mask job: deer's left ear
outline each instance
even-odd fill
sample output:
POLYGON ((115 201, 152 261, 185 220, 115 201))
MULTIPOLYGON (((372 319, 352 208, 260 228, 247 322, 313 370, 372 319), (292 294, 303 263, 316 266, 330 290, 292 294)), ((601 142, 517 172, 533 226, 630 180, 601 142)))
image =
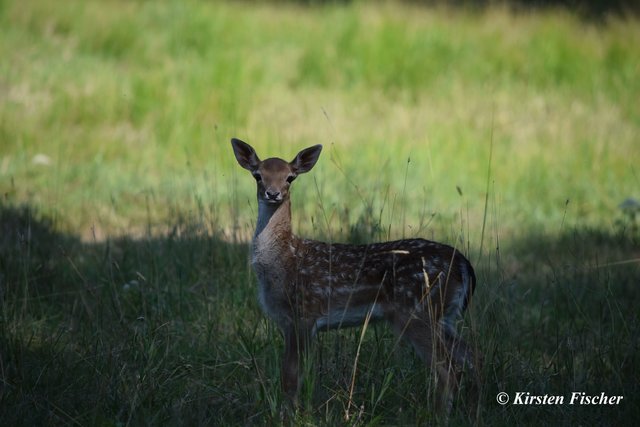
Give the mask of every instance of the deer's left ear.
POLYGON ((290 162, 290 166, 291 166, 294 172, 298 174, 307 172, 312 169, 318 160, 323 146, 318 144, 314 146, 307 148, 299 152, 295 158, 290 162))

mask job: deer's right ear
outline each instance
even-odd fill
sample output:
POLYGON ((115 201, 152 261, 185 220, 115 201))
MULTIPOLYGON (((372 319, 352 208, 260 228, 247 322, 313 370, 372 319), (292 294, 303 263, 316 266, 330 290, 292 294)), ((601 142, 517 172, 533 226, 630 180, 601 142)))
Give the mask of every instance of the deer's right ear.
POLYGON ((235 156, 239 164, 244 168, 250 171, 255 171, 258 167, 260 160, 257 155, 254 149, 248 144, 236 138, 232 138, 231 141, 235 156))

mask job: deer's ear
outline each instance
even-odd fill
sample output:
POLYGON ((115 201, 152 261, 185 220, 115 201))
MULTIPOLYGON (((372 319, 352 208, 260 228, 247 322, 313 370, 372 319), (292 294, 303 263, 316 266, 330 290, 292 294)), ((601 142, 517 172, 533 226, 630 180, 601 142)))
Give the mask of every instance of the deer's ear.
POLYGON ((322 149, 322 145, 316 145, 305 149, 299 152, 295 158, 290 162, 290 166, 291 166, 294 172, 298 174, 307 172, 313 168, 317 161, 320 155, 322 149))
POLYGON ((248 144, 236 138, 232 138, 231 141, 235 156, 239 164, 244 168, 250 171, 255 171, 258 167, 260 160, 257 155, 254 149, 248 144))

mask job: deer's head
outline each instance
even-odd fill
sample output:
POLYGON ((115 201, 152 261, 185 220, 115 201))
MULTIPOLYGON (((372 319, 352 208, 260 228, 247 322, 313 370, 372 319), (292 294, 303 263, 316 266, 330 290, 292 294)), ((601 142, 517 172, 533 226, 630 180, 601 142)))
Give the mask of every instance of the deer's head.
POLYGON ((236 138, 232 138, 231 143, 237 160, 240 165, 251 172, 257 183, 257 195, 259 203, 280 204, 289 198, 289 189, 291 184, 299 174, 305 173, 312 169, 318 159, 322 148, 320 144, 301 150, 291 162, 278 158, 271 158, 261 161, 252 147, 248 144, 236 138))

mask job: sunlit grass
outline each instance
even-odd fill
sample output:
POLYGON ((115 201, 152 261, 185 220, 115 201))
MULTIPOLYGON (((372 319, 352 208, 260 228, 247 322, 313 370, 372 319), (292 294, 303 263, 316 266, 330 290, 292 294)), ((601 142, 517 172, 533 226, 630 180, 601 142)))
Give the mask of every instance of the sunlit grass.
MULTIPOLYGON (((499 9, 476 13, 412 7, 352 5, 309 8, 166 2, 110 5, 70 1, 67 8, 54 8, 33 2, 28 5, 7 4, 2 15, 5 101, 0 108, 4 151, 1 166, 3 193, 44 206, 74 230, 97 226, 110 232, 146 222, 142 194, 154 193, 150 214, 156 219, 166 218, 166 205, 191 203, 194 191, 204 200, 223 205, 250 197, 249 181, 235 183, 237 171, 227 143, 231 136, 244 137, 268 155, 291 156, 302 146, 323 142, 326 151, 315 174, 326 206, 347 205, 357 217, 362 204, 351 181, 367 190, 372 182, 388 188, 391 197, 398 197, 406 175, 409 194, 423 203, 403 204, 409 224, 417 222, 423 205, 447 217, 461 205, 456 186, 461 188, 472 217, 481 212, 490 141, 494 144, 493 179, 497 196, 504 200, 502 227, 559 221, 570 198, 568 219, 601 225, 613 215, 618 203, 638 188, 631 159, 638 154, 638 41, 640 37, 632 22, 618 21, 599 27, 564 14, 513 15, 499 9), (33 164, 38 153, 51 159, 48 165, 33 164)), ((298 206, 307 217, 315 210, 313 184, 300 183, 298 206)), ((239 212, 245 223, 250 220, 244 208, 239 212)))

